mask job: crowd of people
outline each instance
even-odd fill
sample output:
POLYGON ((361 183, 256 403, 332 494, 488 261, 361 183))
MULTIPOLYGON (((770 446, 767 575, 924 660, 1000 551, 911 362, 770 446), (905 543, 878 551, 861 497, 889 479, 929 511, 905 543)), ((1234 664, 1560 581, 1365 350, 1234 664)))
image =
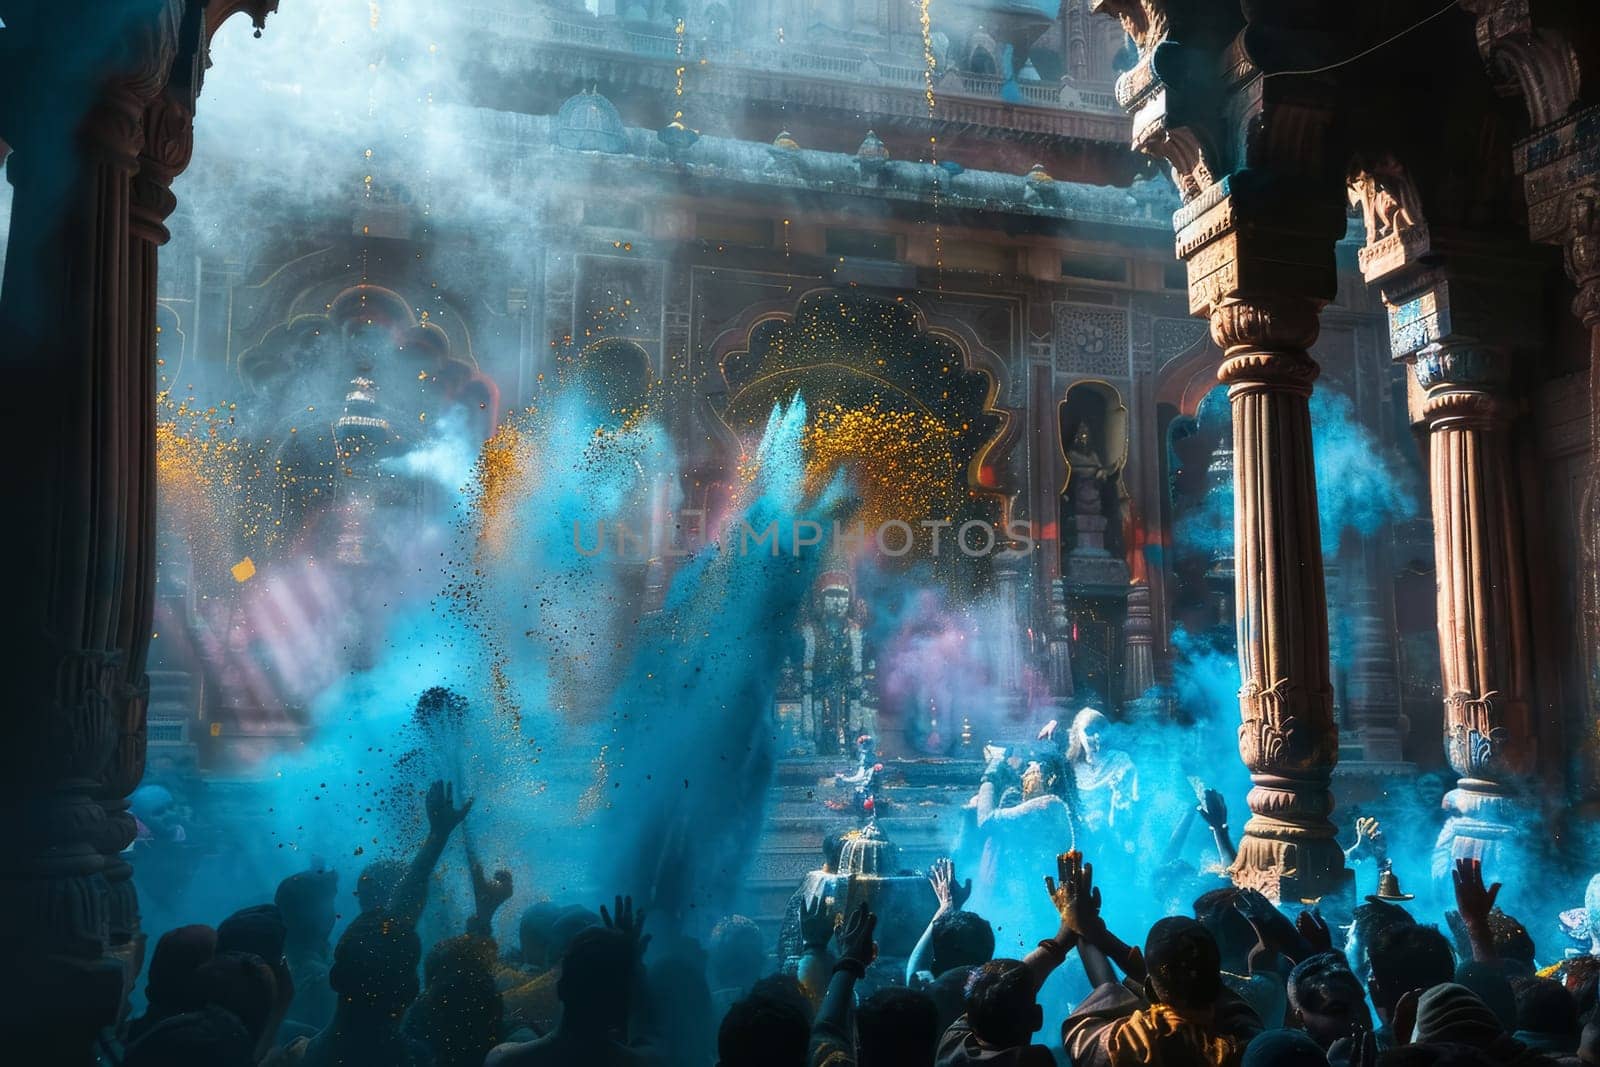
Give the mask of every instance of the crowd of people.
POLYGON ((462 932, 425 947, 417 931, 441 855, 472 806, 436 782, 426 795, 427 836, 409 863, 382 860, 365 868, 354 890, 361 910, 337 938, 337 875, 324 869, 299 872, 278 885, 273 901, 238 910, 215 926, 185 925, 161 935, 148 961, 146 1010, 104 1043, 105 1061, 127 1067, 280 1065, 371 1067, 933 1067, 1130 1067, 1323 1067, 1600 1064, 1599 955, 1577 953, 1542 971, 1527 929, 1500 909, 1477 861, 1457 862, 1449 933, 1418 921, 1399 904, 1373 900, 1356 907, 1348 936, 1338 940, 1315 906, 1291 916, 1257 892, 1225 885, 1207 890, 1182 914, 1159 919, 1135 946, 1120 939, 1103 916, 1102 895, 1133 890, 1097 885, 1093 865, 1079 851, 1062 852, 1034 890, 1056 918, 1024 958, 995 958, 996 931, 968 907, 973 888, 943 859, 926 873, 938 906, 908 959, 886 967, 877 957, 877 917, 865 901, 844 914, 814 879, 797 894, 786 947, 778 948, 749 918, 726 916, 702 943, 683 934, 646 932, 646 916, 625 896, 597 908, 536 903, 520 916, 514 946, 495 941, 493 916, 513 895, 512 873, 469 864, 473 911, 462 932), (1090 990, 1064 1018, 1047 1018, 1039 996, 1047 978, 1075 954, 1090 990))

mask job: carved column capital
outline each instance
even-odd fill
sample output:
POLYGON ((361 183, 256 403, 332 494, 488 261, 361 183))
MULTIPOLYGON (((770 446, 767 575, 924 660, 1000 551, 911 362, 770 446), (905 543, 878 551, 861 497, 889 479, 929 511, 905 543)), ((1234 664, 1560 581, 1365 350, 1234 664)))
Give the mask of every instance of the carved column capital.
POLYGON ((1417 351, 1411 360, 1413 373, 1420 387, 1431 394, 1443 392, 1474 392, 1503 393, 1511 380, 1510 354, 1505 348, 1467 339, 1449 339, 1430 344, 1417 351))
POLYGON ((1212 307, 1210 318, 1211 336, 1216 343, 1230 357, 1244 350, 1266 350, 1272 352, 1309 349, 1318 336, 1321 301, 1290 296, 1267 296, 1259 298, 1231 297, 1212 307))
POLYGON ((158 245, 166 243, 170 235, 164 224, 176 206, 176 199, 171 190, 172 181, 187 167, 192 155, 194 133, 192 104, 184 93, 162 92, 145 107, 141 150, 138 160, 139 168, 132 183, 130 225, 134 236, 158 245))

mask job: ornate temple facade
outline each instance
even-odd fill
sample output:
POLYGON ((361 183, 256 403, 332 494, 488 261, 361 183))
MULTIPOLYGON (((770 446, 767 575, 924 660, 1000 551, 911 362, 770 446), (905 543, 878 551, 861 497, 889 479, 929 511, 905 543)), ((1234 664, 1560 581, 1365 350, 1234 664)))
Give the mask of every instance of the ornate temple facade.
MULTIPOLYGON (((890 755, 961 755, 959 738, 1020 737, 1087 702, 1120 710, 1171 682, 1175 626, 1232 648, 1232 597, 1226 553, 1174 544, 1174 531, 1207 507, 1231 436, 1215 392, 1216 347, 1188 310, 1167 227, 1180 199, 1169 179, 1126 147, 1130 128, 1111 91, 1132 50, 1117 25, 1070 4, 1054 21, 1001 10, 932 23, 926 45, 916 25, 835 26, 826 13, 770 11, 731 26, 712 14, 680 33, 677 13, 496 12, 486 5, 475 15, 501 51, 468 96, 438 104, 470 152, 516 162, 491 193, 525 210, 509 234, 451 214, 446 193, 420 194, 414 176, 378 177, 290 244, 190 247, 180 233, 161 286, 162 358, 261 402, 291 381, 308 408, 335 412, 353 376, 364 376, 405 434, 423 433, 411 411, 431 389, 507 412, 544 402, 577 368, 594 366, 652 398, 682 460, 681 507, 714 516, 728 504, 738 465, 774 404, 799 391, 820 410, 911 404, 960 427, 945 458, 956 500, 900 499, 875 520, 975 519, 1027 532, 1035 547, 1014 560, 969 560, 948 547, 935 568, 959 605, 984 611, 986 708, 954 706, 942 691, 890 694, 857 636, 847 686, 862 692, 890 755), (329 344, 369 302, 392 338, 391 366, 329 344), (881 345, 895 355, 866 391, 829 370, 881 345), (1007 51, 994 36, 1020 18, 1037 38, 1007 51), (941 371, 961 367, 957 390, 941 371)), ((156 628, 187 643, 161 662, 174 700, 158 707, 164 756, 230 773, 297 737, 318 679, 307 642, 228 643, 226 633, 287 628, 216 567, 199 579, 180 566, 162 569, 177 616, 156 628)), ((1391 769, 1442 760, 1431 743, 1403 752, 1404 723, 1437 716, 1432 677, 1431 616, 1410 610, 1430 553, 1415 524, 1388 523, 1328 547, 1362 656, 1338 677, 1345 759, 1391 769)), ((1381 306, 1358 276, 1359 217, 1339 247, 1345 298, 1330 308, 1317 352, 1379 461, 1417 464, 1404 428, 1401 376, 1388 361, 1381 306)), ((273 542, 234 547, 258 565, 318 542, 319 501, 334 501, 341 472, 280 446, 272 455, 294 472, 271 504, 273 542)), ((812 621, 801 619, 776 711, 815 732, 812 621)), ((284 583, 313 631, 347 608, 342 592, 320 581, 284 583)), ((294 450, 338 452, 331 421, 297 428, 294 450)), ((845 753, 865 714, 854 704, 825 750, 845 753)), ((855 575, 855 626, 873 608, 870 576, 855 575)), ((287 423, 255 428, 256 437, 290 441, 287 423)), ((793 753, 815 751, 815 737, 795 736, 793 753)))
MULTIPOLYGON (((866 403, 807 343, 887 366, 885 395, 935 410, 962 495, 904 519, 953 513, 1023 526, 1034 545, 1020 563, 973 565, 948 581, 986 611, 1002 732, 1092 697, 1117 715, 1172 676, 1175 629, 1230 631, 1241 674, 1239 750, 1254 782, 1235 878, 1285 900, 1344 892, 1349 878, 1330 820, 1335 766, 1448 765, 1451 849, 1488 854, 1525 818, 1569 819, 1596 801, 1600 556, 1594 345, 1600 344, 1600 47, 1577 2, 1311 3, 1284 15, 1197 0, 1070 0, 1057 10, 978 5, 924 28, 915 7, 775 3, 587 10, 478 4, 493 56, 449 108, 467 143, 515 150, 494 191, 523 205, 523 228, 452 225, 444 191, 422 212, 398 175, 275 248, 156 258, 181 221, 170 184, 188 162, 210 35, 233 13, 264 23, 276 0, 171 0, 97 49, 67 46, 83 20, 73 6, 23 16, 0 4, 0 134, 16 196, 0 322, 15 354, 7 447, 49 460, 13 470, 22 527, 9 632, 18 667, 5 749, 16 852, 0 883, 0 944, 59 975, 49 1002, 7 990, 6 1009, 83 1038, 112 1021, 145 945, 124 848, 134 833, 127 800, 154 755, 233 771, 251 751, 293 742, 317 675, 290 619, 276 651, 237 637, 239 554, 156 573, 157 358, 203 369, 249 396, 311 390, 306 426, 248 428, 295 476, 263 506, 282 534, 256 540, 252 567, 292 558, 300 531, 332 548, 346 577, 303 586, 330 626, 382 616, 342 593, 396 546, 362 519, 373 503, 429 509, 429 492, 368 461, 448 417, 487 437, 498 413, 537 403, 578 368, 652 401, 685 461, 682 497, 715 515, 775 386, 812 388, 841 410, 866 403), (1417 464, 1421 516, 1326 544, 1318 523, 1313 397, 1342 394, 1375 452, 1417 464), (1186 559, 1172 539, 1186 515, 1232 485, 1230 549, 1186 559)), ((909 728, 918 712, 861 702, 871 657, 842 622, 825 623, 820 588, 810 654, 802 643, 773 710, 839 722, 836 745, 870 713, 907 756, 931 751, 909 728)), ((929 731, 956 747, 969 731, 948 720, 929 731)), ((833 586, 870 601, 856 574, 833 586)))

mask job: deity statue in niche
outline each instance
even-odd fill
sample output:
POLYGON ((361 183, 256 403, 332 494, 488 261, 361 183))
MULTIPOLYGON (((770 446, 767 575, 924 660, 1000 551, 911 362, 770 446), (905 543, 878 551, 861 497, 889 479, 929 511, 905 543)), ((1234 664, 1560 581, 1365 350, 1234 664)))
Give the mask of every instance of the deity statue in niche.
POLYGON ((801 729, 819 755, 834 755, 849 751, 849 741, 863 734, 876 736, 877 726, 872 694, 868 692, 871 664, 865 654, 863 629, 853 610, 854 600, 849 574, 834 569, 821 575, 807 620, 802 625, 801 729))
POLYGON ((1071 467, 1071 480, 1068 488, 1078 514, 1103 515, 1102 487, 1111 473, 1105 466, 1095 448, 1087 422, 1079 422, 1075 428, 1066 454, 1071 467))
MULTIPOLYGON (((1065 451, 1071 469, 1067 492, 1076 536, 1072 554, 1102 556, 1107 554, 1106 535, 1112 517, 1107 514, 1108 488, 1115 489, 1118 484, 1117 470, 1105 463, 1093 439, 1088 422, 1079 421, 1076 425, 1065 451)), ((1120 500, 1114 496, 1112 508, 1116 508, 1120 500)))

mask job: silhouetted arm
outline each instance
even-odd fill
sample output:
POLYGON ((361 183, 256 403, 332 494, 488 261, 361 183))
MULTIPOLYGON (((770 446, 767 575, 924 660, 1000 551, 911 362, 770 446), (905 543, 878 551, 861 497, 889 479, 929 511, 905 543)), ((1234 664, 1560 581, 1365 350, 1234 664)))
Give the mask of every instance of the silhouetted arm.
POLYGON ((1499 882, 1485 889, 1481 861, 1477 859, 1457 859, 1452 873, 1457 909, 1469 940, 1475 962, 1493 962, 1498 958, 1494 946, 1489 917, 1501 887, 1499 882))
POLYGON ((387 907, 390 915, 414 924, 419 920, 427 902, 428 883, 452 831, 463 821, 473 804, 469 798, 458 810, 453 803, 453 787, 442 781, 436 781, 430 787, 426 800, 429 831, 404 875, 393 891, 387 907))
POLYGON ((799 920, 803 951, 797 963, 796 977, 812 1002, 816 1005, 825 996, 835 961, 829 947, 834 931, 834 916, 823 893, 819 893, 802 903, 799 920))
POLYGON ((863 902, 852 913, 841 934, 841 956, 835 965, 826 993, 814 1019, 811 1038, 810 1063, 815 1067, 846 1067, 854 1064, 854 987, 876 955, 877 947, 873 940, 877 918, 863 902))
POLYGON ((943 916, 960 910, 972 892, 971 879, 961 883, 956 881, 953 863, 949 858, 939 858, 931 866, 928 878, 939 904, 908 959, 906 971, 906 981, 908 986, 919 971, 932 971, 932 941, 934 926, 943 916))
POLYGON ((1080 941, 1077 947, 1081 964, 1092 989, 1116 981, 1115 975, 1106 956, 1091 943, 1080 941))
POLYGON ((492 878, 486 877, 481 866, 475 857, 471 856, 469 848, 469 865, 475 905, 474 915, 467 920, 466 933, 493 941, 492 919, 494 914, 513 894, 512 876, 508 870, 497 870, 492 878))
POLYGON ((1237 853, 1229 831, 1226 805, 1220 793, 1213 789, 1206 789, 1197 812, 1205 821, 1210 829, 1224 869, 1231 869, 1236 861, 1237 853))
POLYGON ((1187 808, 1170 837, 1162 857, 1162 865, 1169 864, 1177 860, 1181 855, 1198 812, 1197 808, 1187 808))

